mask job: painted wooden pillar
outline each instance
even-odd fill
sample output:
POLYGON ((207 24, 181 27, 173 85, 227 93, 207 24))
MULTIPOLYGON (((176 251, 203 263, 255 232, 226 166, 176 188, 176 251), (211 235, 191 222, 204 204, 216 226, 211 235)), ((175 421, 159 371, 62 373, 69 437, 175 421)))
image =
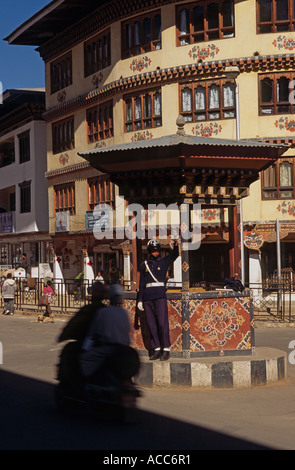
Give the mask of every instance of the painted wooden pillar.
POLYGON ((237 204, 229 207, 229 223, 230 239, 229 237, 230 243, 229 256, 230 276, 233 277, 237 273, 239 273, 239 238, 238 221, 238 217, 237 204))
POLYGON ((137 290, 139 286, 138 275, 138 245, 136 235, 136 220, 134 214, 132 216, 132 274, 131 278, 132 278, 133 285, 132 289, 137 290))
POLYGON ((190 220, 190 208, 189 201, 185 199, 185 203, 180 206, 180 217, 181 215, 180 224, 181 257, 182 269, 182 290, 181 294, 182 300, 182 349, 183 357, 188 358, 190 357, 190 319, 189 296, 190 281, 189 280, 190 275, 189 262, 189 246, 188 235, 190 228, 189 223, 185 223, 185 219, 190 220))

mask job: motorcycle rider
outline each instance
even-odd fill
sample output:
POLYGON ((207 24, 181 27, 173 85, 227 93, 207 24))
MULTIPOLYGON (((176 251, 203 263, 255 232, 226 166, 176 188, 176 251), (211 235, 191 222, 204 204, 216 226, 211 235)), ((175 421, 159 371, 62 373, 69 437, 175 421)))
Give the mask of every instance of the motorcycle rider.
POLYGON ((81 379, 80 357, 81 351, 81 347, 92 323, 97 311, 103 308, 106 308, 105 302, 109 299, 109 289, 107 285, 96 281, 91 288, 91 303, 81 308, 70 320, 62 331, 58 339, 58 342, 68 341, 61 353, 57 379, 64 384, 66 384, 71 388, 72 384, 79 384, 81 379))
POLYGON ((139 365, 138 357, 136 351, 129 347, 130 343, 130 324, 128 312, 122 306, 122 290, 121 286, 117 284, 110 285, 110 306, 97 310, 92 322, 88 333, 83 343, 80 358, 80 367, 83 377, 88 381, 95 382, 99 377, 102 369, 112 368, 122 378, 129 378, 134 375, 138 371, 139 365), (120 364, 125 364, 124 360, 130 356, 130 365, 132 371, 122 370, 120 364))

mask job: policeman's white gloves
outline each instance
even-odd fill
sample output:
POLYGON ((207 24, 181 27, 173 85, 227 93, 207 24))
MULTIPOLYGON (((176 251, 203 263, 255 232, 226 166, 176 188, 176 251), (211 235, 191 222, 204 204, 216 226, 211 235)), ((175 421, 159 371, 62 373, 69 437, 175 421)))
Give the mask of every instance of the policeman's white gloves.
POLYGON ((145 310, 144 309, 143 304, 144 303, 140 301, 139 303, 138 301, 137 308, 141 311, 145 310))

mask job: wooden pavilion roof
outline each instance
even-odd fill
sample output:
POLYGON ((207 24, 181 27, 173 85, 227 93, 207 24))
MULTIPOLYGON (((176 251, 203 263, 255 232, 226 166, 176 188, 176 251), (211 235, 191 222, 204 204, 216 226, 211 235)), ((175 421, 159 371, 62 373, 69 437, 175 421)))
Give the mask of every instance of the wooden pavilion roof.
POLYGON ((179 129, 176 134, 148 140, 143 140, 78 152, 80 156, 89 162, 92 167, 110 175, 111 179, 119 186, 121 191, 129 200, 147 202, 153 199, 157 200, 174 201, 176 194, 180 199, 189 193, 200 199, 213 198, 227 200, 245 196, 251 183, 259 178, 259 172, 271 165, 285 152, 288 146, 280 144, 270 144, 252 140, 236 140, 190 136, 184 134, 183 129, 179 129))

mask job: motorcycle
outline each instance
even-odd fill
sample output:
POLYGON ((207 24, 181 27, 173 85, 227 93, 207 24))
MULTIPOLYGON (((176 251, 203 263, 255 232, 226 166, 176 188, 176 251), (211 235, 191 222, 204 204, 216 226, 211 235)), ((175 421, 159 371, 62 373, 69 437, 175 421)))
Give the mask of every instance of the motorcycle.
POLYGON ((112 351, 104 366, 92 380, 86 380, 82 377, 79 366, 79 357, 81 349, 79 341, 71 341, 66 344, 62 350, 57 368, 57 378, 58 382, 55 392, 56 403, 58 408, 62 411, 71 411, 83 408, 87 408, 94 412, 105 416, 108 420, 113 417, 125 423, 131 423, 136 421, 136 410, 137 400, 141 393, 132 378, 138 373, 140 366, 139 358, 136 350, 128 346, 113 346, 112 351))

